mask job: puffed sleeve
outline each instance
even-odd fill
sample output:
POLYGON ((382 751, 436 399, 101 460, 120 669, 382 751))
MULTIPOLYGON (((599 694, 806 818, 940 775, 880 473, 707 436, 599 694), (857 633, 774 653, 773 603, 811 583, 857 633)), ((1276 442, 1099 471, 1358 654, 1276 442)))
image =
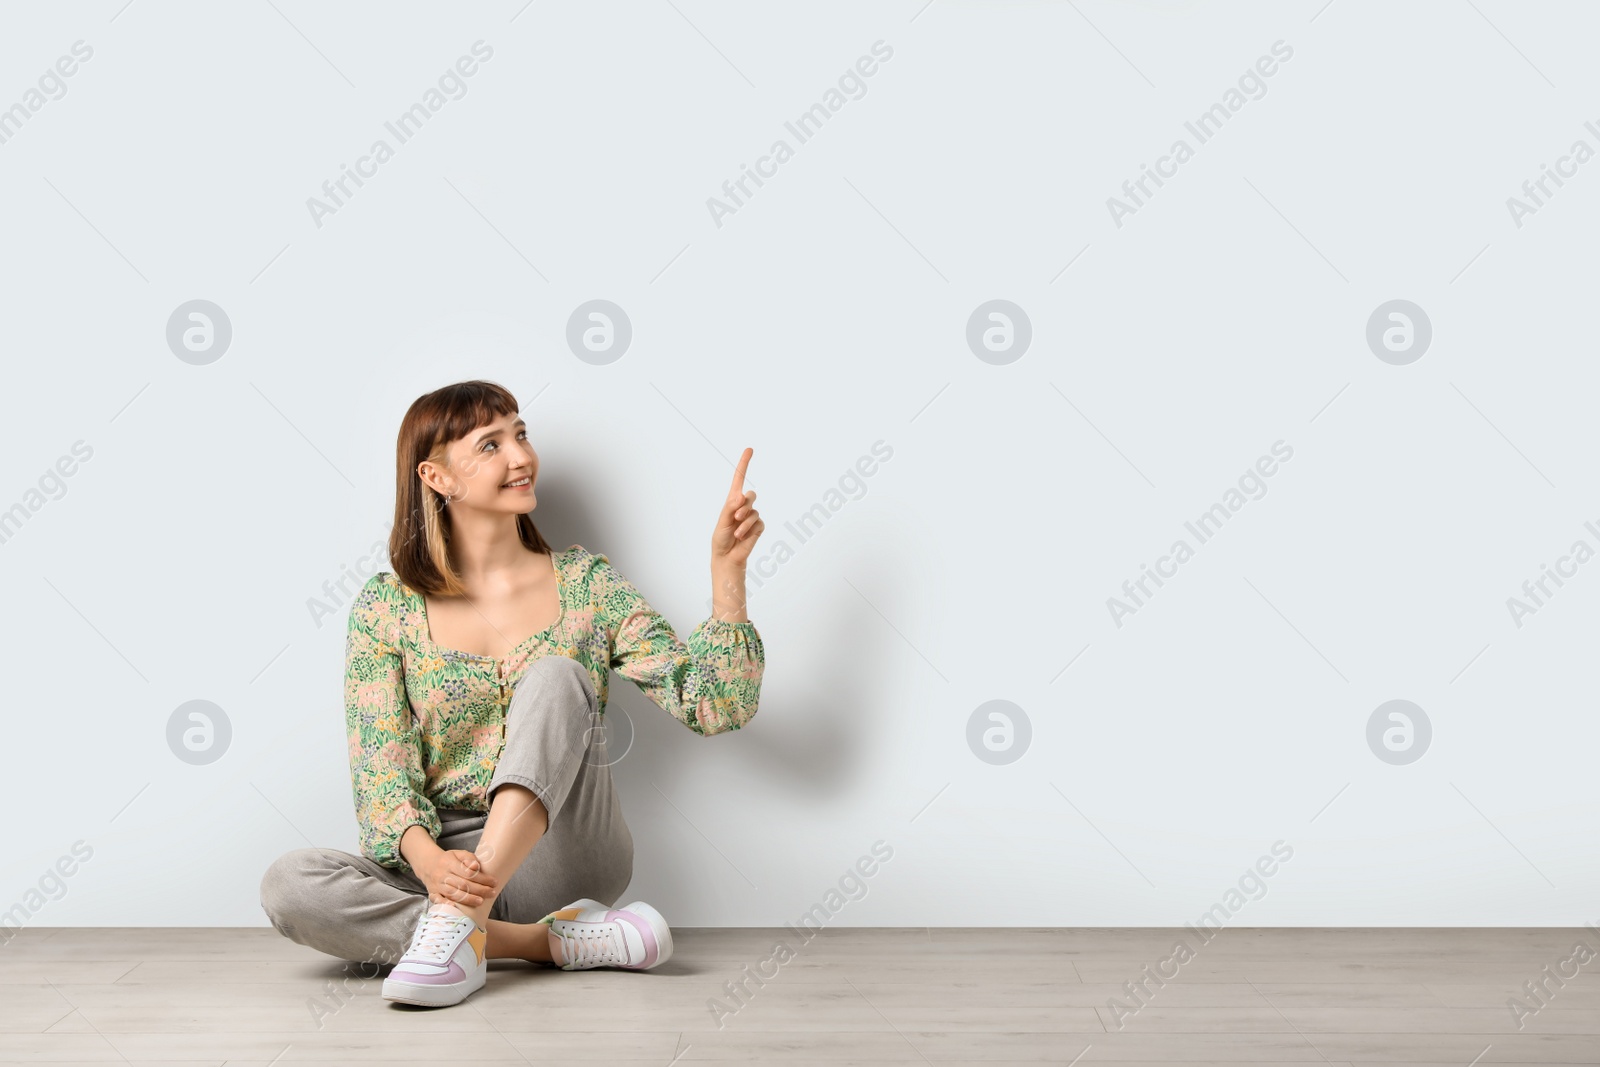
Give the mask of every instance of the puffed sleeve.
POLYGON ((380 573, 369 579, 353 603, 347 627, 344 696, 349 758, 361 853, 381 865, 408 873, 412 870, 399 851, 399 840, 411 824, 422 825, 435 840, 443 829, 434 805, 424 794, 426 782, 417 727, 404 689, 403 658, 397 643, 400 632, 399 590, 380 573))

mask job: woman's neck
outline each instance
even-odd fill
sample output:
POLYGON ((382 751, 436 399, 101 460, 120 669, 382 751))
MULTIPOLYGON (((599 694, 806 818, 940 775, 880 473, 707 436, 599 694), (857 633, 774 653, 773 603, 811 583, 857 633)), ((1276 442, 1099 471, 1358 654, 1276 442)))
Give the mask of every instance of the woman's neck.
POLYGON ((468 588, 480 589, 495 581, 520 570, 527 562, 528 550, 521 539, 515 515, 481 513, 469 516, 456 512, 449 519, 453 523, 451 545, 456 570, 468 588))

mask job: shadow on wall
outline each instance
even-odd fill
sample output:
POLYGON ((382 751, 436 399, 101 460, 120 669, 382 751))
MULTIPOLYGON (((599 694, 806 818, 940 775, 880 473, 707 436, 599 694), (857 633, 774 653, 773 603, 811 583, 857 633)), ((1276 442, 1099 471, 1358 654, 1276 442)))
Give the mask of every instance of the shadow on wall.
MULTIPOLYGON (((630 806, 639 802, 664 808, 663 795, 678 809, 662 816, 670 825, 685 817, 695 825, 681 828, 686 839, 703 836, 722 857, 702 856, 715 870, 713 882, 655 840, 636 836, 635 879, 627 891, 685 907, 703 907, 709 893, 727 905, 745 900, 747 891, 762 899, 775 890, 747 843, 729 829, 744 817, 734 813, 705 818, 686 799, 722 796, 719 805, 738 806, 740 782, 755 782, 763 796, 789 802, 799 821, 814 823, 813 807, 847 792, 853 783, 886 773, 880 736, 896 729, 888 711, 907 684, 906 665, 920 659, 843 578, 836 563, 818 581, 777 586, 763 596, 769 606, 783 598, 783 625, 761 626, 760 615, 777 613, 773 606, 751 611, 769 651, 760 709, 747 726, 738 731, 703 738, 688 731, 624 679, 617 679, 609 702, 633 718, 635 734, 630 754, 613 769, 632 826, 646 825, 646 817, 630 806), (706 781, 717 783, 708 795, 706 781)), ((851 574, 874 574, 869 593, 879 605, 898 602, 916 577, 909 563, 883 546, 871 546, 843 566, 851 574)))
POLYGON ((575 543, 595 552, 607 554, 607 535, 603 532, 590 506, 596 482, 591 480, 587 470, 581 470, 572 464, 571 457, 563 456, 551 466, 547 466, 547 456, 541 451, 539 472, 535 489, 537 505, 530 515, 540 532, 553 549, 560 551, 575 543))

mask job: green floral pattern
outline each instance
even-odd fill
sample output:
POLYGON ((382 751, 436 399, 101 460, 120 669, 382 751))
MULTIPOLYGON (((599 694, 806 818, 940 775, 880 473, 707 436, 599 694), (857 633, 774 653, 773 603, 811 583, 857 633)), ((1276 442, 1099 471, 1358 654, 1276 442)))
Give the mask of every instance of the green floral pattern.
POLYGON ((635 682, 651 700, 696 733, 708 735, 739 729, 756 713, 764 664, 764 646, 753 623, 705 619, 684 642, 605 556, 575 545, 552 554, 562 609, 560 620, 498 659, 442 648, 430 640, 422 595, 389 571, 373 574, 352 604, 347 627, 344 697, 349 759, 362 854, 386 867, 410 871, 397 845, 408 826, 419 823, 435 838, 441 833, 439 807, 487 812, 486 790, 504 746, 505 714, 516 685, 533 661, 550 654, 575 658, 591 675, 601 712, 605 711, 611 670, 635 682))

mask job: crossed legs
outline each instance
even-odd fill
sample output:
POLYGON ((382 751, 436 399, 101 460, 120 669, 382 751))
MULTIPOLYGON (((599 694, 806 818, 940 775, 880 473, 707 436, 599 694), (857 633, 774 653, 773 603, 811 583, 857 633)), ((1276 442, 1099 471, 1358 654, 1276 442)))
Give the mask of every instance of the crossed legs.
MULTIPOLYGON (((470 851, 497 880, 497 894, 475 907, 452 903, 488 930, 486 955, 553 963, 547 925, 537 921, 578 898, 591 897, 607 904, 619 898, 632 878, 633 845, 615 790, 591 681, 582 665, 567 657, 549 655, 531 664, 513 695, 507 715, 505 745, 488 788, 489 812, 474 818, 469 811, 441 810, 440 848, 470 851)), ((275 927, 293 940, 346 960, 395 962, 429 903, 427 889, 414 874, 380 866, 366 857, 326 848, 303 848, 288 852, 268 868, 262 883, 262 906, 275 927)))

